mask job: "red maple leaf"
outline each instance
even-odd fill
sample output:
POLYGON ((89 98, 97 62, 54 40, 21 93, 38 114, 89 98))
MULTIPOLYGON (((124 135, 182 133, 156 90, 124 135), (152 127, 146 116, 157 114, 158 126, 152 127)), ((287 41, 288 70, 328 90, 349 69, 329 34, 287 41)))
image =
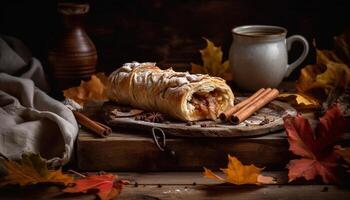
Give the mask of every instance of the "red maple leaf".
POLYGON ((85 178, 75 180, 74 183, 73 187, 69 187, 64 189, 63 191, 69 193, 87 193, 85 192, 96 190, 98 195, 101 200, 109 200, 114 198, 119 195, 122 189, 123 184, 126 184, 126 181, 118 180, 117 175, 109 174, 104 174, 100 175, 94 175, 83 177, 85 178))
POLYGON ((336 152, 334 146, 342 139, 344 132, 344 120, 340 110, 336 104, 326 111, 325 115, 319 119, 319 123, 314 133, 307 119, 303 118, 299 113, 296 117, 286 116, 284 119, 284 125, 288 137, 288 141, 290 145, 289 150, 293 152, 294 154, 303 157, 299 159, 291 160, 287 166, 289 170, 288 176, 290 182, 298 178, 303 177, 307 180, 313 179, 319 174, 322 178, 323 182, 328 183, 333 183, 337 181, 336 171, 338 166, 337 162, 340 157, 336 152))

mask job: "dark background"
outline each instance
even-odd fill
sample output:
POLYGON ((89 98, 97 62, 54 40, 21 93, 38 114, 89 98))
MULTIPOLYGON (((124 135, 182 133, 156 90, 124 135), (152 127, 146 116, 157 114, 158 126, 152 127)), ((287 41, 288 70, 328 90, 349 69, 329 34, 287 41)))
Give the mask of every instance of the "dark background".
MULTIPOLYGON (((136 61, 153 61, 164 67, 169 66, 183 69, 188 67, 190 62, 200 63, 200 55, 198 50, 204 47, 205 43, 202 37, 206 37, 223 48, 225 59, 232 41, 231 29, 239 25, 252 24, 265 24, 282 26, 288 29, 288 35, 300 34, 306 37, 310 43, 314 37, 319 48, 332 48, 332 37, 349 29, 350 10, 345 1, 327 0, 323 1, 317 0, 306 1, 286 0, 220 0, 216 1, 204 0, 132 0, 122 1, 90 0, 91 9, 86 18, 86 30, 96 46, 99 58, 98 63, 98 70, 108 73, 125 62, 136 61)), ((40 59, 44 65, 46 71, 50 69, 47 63, 47 51, 51 40, 60 30, 60 19, 57 13, 57 1, 48 0, 44 1, 24 1, 13 0, 0 2, 0 33, 14 36, 22 40, 31 50, 34 56, 40 59)), ((311 50, 309 55, 303 65, 314 62, 314 50, 311 50)), ((301 48, 296 44, 290 59, 297 57, 301 48)), ((298 70, 291 75, 293 79, 298 76, 298 70)))

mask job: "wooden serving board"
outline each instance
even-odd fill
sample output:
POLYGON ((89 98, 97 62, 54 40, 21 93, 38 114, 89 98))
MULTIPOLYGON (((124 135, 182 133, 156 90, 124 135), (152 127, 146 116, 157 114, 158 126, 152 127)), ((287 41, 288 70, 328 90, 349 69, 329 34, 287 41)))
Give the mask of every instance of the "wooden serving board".
POLYGON ((79 170, 88 171, 139 171, 173 171, 196 170, 202 171, 204 166, 213 169, 218 169, 227 166, 227 154, 233 155, 240 159, 243 163, 248 164, 253 163, 260 167, 264 167, 268 170, 283 169, 290 158, 288 150, 288 144, 285 132, 280 132, 258 137, 226 138, 220 137, 214 138, 210 137, 196 138, 188 138, 178 137, 166 139, 166 145, 167 149, 175 152, 173 155, 166 151, 160 151, 151 137, 149 137, 149 131, 133 131, 122 130, 113 132, 109 137, 105 138, 98 137, 84 130, 80 130, 77 142, 77 163, 79 170))
MULTIPOLYGON (((114 129, 123 128, 138 130, 148 130, 151 132, 152 128, 159 128, 163 130, 166 135, 184 137, 245 137, 263 135, 283 129, 283 117, 289 114, 293 116, 297 113, 295 109, 288 104, 278 101, 273 101, 267 105, 252 116, 238 125, 234 125, 217 121, 201 121, 191 125, 185 122, 176 121, 172 120, 161 123, 154 123, 135 119, 135 117, 122 117, 116 118, 111 115, 107 114, 105 118, 106 123, 114 129)), ((111 111, 110 106, 108 111, 111 111)))

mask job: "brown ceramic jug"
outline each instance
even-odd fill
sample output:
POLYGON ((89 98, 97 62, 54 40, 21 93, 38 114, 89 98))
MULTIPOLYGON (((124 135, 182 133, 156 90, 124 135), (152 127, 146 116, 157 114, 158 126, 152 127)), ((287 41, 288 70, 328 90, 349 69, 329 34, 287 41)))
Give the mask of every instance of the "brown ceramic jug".
POLYGON ((83 24, 84 17, 89 10, 89 4, 85 3, 58 3, 58 11, 62 18, 63 26, 61 34, 52 41, 48 54, 48 61, 53 71, 54 83, 53 87, 58 90, 62 90, 79 84, 81 79, 87 79, 95 72, 97 61, 97 54, 95 46, 84 29, 83 24))

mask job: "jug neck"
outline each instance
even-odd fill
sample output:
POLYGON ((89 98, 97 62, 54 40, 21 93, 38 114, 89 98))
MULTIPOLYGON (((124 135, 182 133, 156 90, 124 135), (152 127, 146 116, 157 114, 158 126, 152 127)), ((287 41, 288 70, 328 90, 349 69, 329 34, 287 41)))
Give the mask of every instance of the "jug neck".
POLYGON ((89 4, 85 3, 59 3, 58 6, 58 11, 61 15, 64 28, 67 29, 82 28, 84 23, 84 19, 86 14, 89 10, 89 4))

